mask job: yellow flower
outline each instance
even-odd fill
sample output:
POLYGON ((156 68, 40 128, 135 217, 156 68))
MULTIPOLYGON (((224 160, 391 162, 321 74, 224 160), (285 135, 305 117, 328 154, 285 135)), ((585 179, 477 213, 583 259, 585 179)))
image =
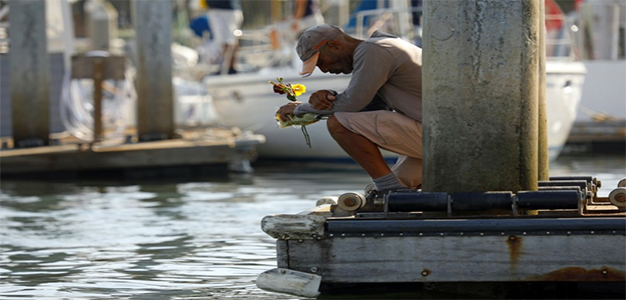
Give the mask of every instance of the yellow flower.
POLYGON ((306 87, 304 85, 300 84, 294 84, 292 87, 294 93, 296 97, 301 95, 302 94, 306 92, 306 87))

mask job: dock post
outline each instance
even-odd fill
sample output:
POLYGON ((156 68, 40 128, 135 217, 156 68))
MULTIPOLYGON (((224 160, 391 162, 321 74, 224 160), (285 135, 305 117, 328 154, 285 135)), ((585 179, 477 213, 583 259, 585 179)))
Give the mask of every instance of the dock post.
POLYGON ((171 1, 133 0, 132 6, 133 22, 136 33, 135 37, 137 46, 136 60, 137 66, 136 84, 137 98, 137 133, 139 141, 170 139, 174 137, 174 109, 172 77, 171 26, 171 1))
POLYGON ((93 112, 93 118, 94 122, 93 133, 93 142, 98 142, 102 141, 103 135, 102 112, 102 98, 103 86, 102 88, 103 80, 103 58, 95 58, 93 65, 93 84, 94 88, 93 97, 94 95, 93 104, 94 105, 93 112))
POLYGON ((545 1, 540 1, 540 10, 538 23, 540 24, 539 31, 538 45, 539 57, 538 74, 539 78, 538 87, 538 141, 538 181, 549 181, 549 160, 548 133, 546 87, 546 45, 545 40, 546 36, 545 19, 545 1))
POLYGON ((424 101, 423 105, 424 149, 423 191, 432 192, 468 192, 538 190, 538 96, 540 4, 543 0, 503 0, 499 1, 481 0, 453 1, 443 0, 431 0, 424 3, 424 26, 423 85, 424 101))
POLYGON ((14 147, 19 148, 49 145, 50 117, 50 78, 46 31, 45 1, 30 1, 10 0, 9 5, 9 16, 11 24, 9 28, 10 48, 9 54, 11 69, 11 93, 13 136, 14 147))

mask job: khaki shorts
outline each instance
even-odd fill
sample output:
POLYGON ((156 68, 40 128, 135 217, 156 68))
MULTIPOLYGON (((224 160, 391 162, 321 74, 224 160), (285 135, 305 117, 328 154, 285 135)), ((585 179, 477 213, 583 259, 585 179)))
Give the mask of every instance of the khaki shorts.
POLYGON ((337 112, 333 114, 341 124, 350 131, 363 136, 381 148, 391 152, 399 154, 398 160, 391 169, 405 186, 415 188, 421 185, 422 181, 422 127, 421 123, 399 113, 379 110, 380 111, 356 112, 337 112))

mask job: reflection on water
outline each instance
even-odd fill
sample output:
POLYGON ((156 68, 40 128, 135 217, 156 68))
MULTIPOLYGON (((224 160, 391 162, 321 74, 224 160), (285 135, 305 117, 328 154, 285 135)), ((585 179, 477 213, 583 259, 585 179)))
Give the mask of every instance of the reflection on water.
POLYGON ((294 297, 266 292, 255 287, 254 281, 259 273, 275 267, 275 241, 260 230, 260 219, 269 214, 298 212, 310 208, 318 198, 362 188, 366 179, 361 171, 350 171, 301 174, 297 171, 266 169, 257 171, 252 178, 237 178, 224 182, 150 183, 128 185, 100 182, 64 183, 21 181, 2 181, 0 225, 0 299, 187 299, 192 298, 215 299, 289 299, 294 297))
MULTIPOLYGON (((278 168, 259 167, 251 177, 235 177, 222 182, 146 183, 131 185, 112 182, 78 182, 2 181, 0 198, 0 298, 5 299, 283 299, 291 299, 295 297, 262 291, 253 284, 258 274, 276 266, 275 241, 260 230, 260 219, 266 215, 278 213, 295 213, 312 207, 316 200, 324 196, 335 196, 347 191, 361 191, 369 180, 360 169, 353 167, 318 168, 313 172, 302 173, 304 165, 278 168)), ((603 181, 605 188, 601 193, 607 194, 626 173, 626 164, 623 157, 561 159, 551 165, 552 175, 594 175, 603 181)))

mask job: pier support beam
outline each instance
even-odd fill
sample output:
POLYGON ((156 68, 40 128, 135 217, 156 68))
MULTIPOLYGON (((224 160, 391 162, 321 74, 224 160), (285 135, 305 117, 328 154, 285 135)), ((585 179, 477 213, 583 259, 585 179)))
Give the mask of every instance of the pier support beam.
POLYGON ((50 110, 49 106, 50 98, 50 78, 46 31, 45 1, 30 1, 10 0, 9 5, 9 15, 11 26, 9 27, 10 47, 9 53, 11 69, 11 93, 13 137, 15 147, 29 147, 49 145, 50 110))
POLYGON ((538 138, 539 52, 541 0, 471 0, 463 1, 431 0, 425 2, 423 74, 424 179, 423 190, 430 192, 464 192, 536 190, 538 175, 538 138))
POLYGON ((136 58, 137 64, 136 86, 138 101, 137 114, 137 132, 139 141, 147 141, 174 138, 174 108, 172 78, 171 25, 172 21, 171 14, 171 1, 133 0, 132 6, 137 48, 136 58))

